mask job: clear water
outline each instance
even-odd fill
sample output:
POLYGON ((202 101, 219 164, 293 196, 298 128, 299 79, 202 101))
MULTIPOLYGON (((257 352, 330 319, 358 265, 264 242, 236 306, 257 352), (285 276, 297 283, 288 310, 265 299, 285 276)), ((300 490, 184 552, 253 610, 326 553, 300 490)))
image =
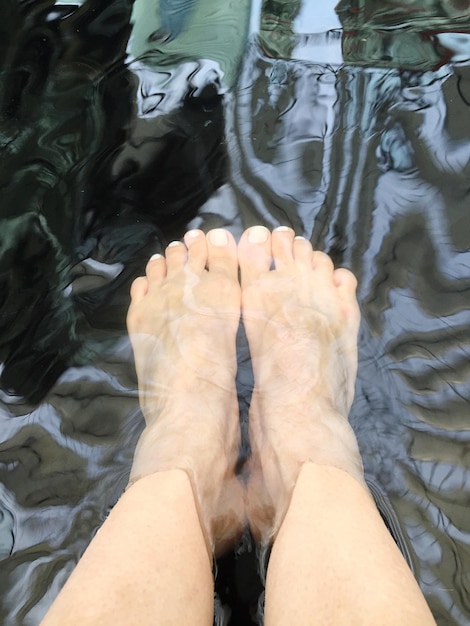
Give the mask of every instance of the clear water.
MULTIPOLYGON (((413 2, 358 0, 319 3, 281 0, 213 2, 209 0, 121 0, 73 2, 2 0, 0 11, 0 363, 0 622, 6 626, 36 625, 126 483, 134 445, 142 426, 132 356, 124 327, 129 285, 150 256, 190 227, 227 226, 237 235, 250 224, 289 224, 358 275, 362 313, 359 378, 351 418, 363 452, 367 476, 383 514, 412 567, 440 626, 470 623, 470 185, 470 2, 463 0, 413 2)), ((218 581, 221 603, 232 607, 232 624, 249 624, 260 592, 253 553, 243 549, 221 562, 218 581)), ((246 345, 241 335, 239 389, 242 420, 245 426, 251 379, 246 345)))

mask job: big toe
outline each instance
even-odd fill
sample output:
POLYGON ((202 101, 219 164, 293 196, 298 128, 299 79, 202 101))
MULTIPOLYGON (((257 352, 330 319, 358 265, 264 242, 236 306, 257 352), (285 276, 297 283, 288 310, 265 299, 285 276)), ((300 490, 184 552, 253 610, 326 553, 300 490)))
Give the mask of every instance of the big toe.
POLYGON ((271 238, 271 234, 268 229, 262 226, 255 226, 246 230, 241 237, 238 247, 238 258, 240 269, 242 286, 245 287, 256 281, 260 275, 270 270, 272 261, 271 238))

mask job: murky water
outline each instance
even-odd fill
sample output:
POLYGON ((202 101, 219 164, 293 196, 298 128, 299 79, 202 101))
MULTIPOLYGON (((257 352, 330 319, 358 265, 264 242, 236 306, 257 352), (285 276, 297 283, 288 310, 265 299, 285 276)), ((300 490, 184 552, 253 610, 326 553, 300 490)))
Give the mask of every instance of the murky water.
MULTIPOLYGON (((150 256, 192 226, 228 226, 236 236, 250 224, 289 224, 358 275, 362 313, 359 377, 351 418, 363 452, 367 476, 383 514, 410 563, 440 626, 470 623, 470 184, 470 3, 454 0, 417 2, 354 0, 338 4, 281 0, 213 2, 209 0, 118 0, 75 2, 2 0, 0 11, 0 219, 0 363, 0 622, 6 626, 36 626, 126 482, 134 445, 141 428, 132 356, 124 327, 129 285, 150 256)), ((232 624, 247 624, 260 592, 252 553, 243 552, 220 563, 219 588, 221 603, 232 606, 232 624)), ((251 380, 246 346, 241 336, 239 385, 242 420, 246 420, 251 380)))

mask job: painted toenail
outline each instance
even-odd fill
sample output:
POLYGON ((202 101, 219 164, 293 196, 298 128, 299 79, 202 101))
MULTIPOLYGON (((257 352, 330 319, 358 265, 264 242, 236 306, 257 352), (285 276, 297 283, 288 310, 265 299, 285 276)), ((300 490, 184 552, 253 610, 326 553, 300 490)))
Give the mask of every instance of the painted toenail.
POLYGON ((228 241, 228 237, 226 232, 222 229, 215 229, 209 233, 209 239, 212 244, 216 246, 223 246, 227 245, 228 241))
POLYGON ((248 241, 251 243, 263 243, 267 241, 269 233, 267 229, 261 226, 255 226, 250 229, 248 236, 248 241))
POLYGON ((152 261, 157 260, 162 258, 164 257, 160 254, 155 254, 150 257, 149 261, 152 261))
POLYGON ((167 247, 169 248, 174 247, 180 245, 182 245, 180 241, 171 241, 173 242, 169 243, 167 247))

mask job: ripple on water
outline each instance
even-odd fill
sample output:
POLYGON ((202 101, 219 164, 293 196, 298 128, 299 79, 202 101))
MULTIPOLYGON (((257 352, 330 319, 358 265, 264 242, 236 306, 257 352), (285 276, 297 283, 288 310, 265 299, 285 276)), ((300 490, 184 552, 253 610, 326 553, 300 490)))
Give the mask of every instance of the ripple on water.
MULTIPOLYGON (((133 448, 142 427, 131 351, 124 329, 130 281, 143 270, 147 258, 189 227, 229 226, 236 235, 251 223, 288 224, 357 275, 363 319, 359 337, 360 367, 351 419, 361 445, 366 471, 384 517, 414 570, 439 623, 466 625, 470 619, 468 563, 470 546, 469 484, 470 221, 468 187, 470 160, 470 19, 467 2, 354 2, 327 3, 313 12, 308 2, 264 2, 256 33, 247 41, 249 2, 215 5, 207 0, 163 1, 151 9, 141 1, 8 3, 1 4, 0 141, 2 148, 0 266, 0 372, 0 497, 1 621, 5 626, 36 625, 127 481, 133 448)), ((244 337, 239 334, 239 393, 244 434, 253 378, 244 337)), ((221 564, 221 606, 234 597, 233 578, 245 581, 254 564, 244 561, 221 564)), ((232 623, 247 624, 249 620, 238 597, 232 623)), ((242 600, 257 605, 258 586, 253 596, 242 600)))

